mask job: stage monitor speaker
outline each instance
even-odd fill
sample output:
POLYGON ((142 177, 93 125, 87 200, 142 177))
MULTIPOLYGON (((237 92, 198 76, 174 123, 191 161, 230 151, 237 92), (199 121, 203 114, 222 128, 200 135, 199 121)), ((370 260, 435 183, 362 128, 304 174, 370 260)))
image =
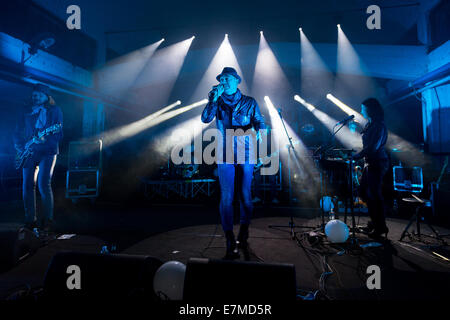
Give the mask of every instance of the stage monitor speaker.
POLYGON ((0 227, 0 271, 4 271, 18 264, 19 262, 35 252, 39 247, 42 244, 32 231, 25 228, 21 225, 15 224, 2 224, 0 227))
POLYGON ((273 264, 253 262, 219 260, 195 258, 191 258, 187 264, 184 287, 184 300, 189 302, 228 303, 243 301, 250 303, 253 302, 294 301, 296 298, 296 276, 294 264, 273 264))
POLYGON ((158 268, 162 265, 162 261, 156 258, 147 256, 118 254, 101 254, 66 252, 62 252, 55 255, 52 259, 47 270, 44 281, 44 299, 62 298, 89 299, 117 299, 121 298, 140 299, 142 298, 148 301, 156 301, 157 298, 153 291, 153 278, 158 268))
POLYGON ((68 160, 68 170, 94 169, 101 169, 102 165, 102 140, 96 140, 92 141, 72 141, 69 143, 68 160))
POLYGON ((410 168, 399 166, 393 166, 393 176, 394 190, 397 191, 405 192, 420 193, 423 189, 423 176, 421 167, 414 167, 410 168))
POLYGON ((100 185, 101 175, 100 170, 92 169, 83 169, 81 170, 68 170, 66 174, 66 198, 94 198, 98 197, 100 189, 100 185))

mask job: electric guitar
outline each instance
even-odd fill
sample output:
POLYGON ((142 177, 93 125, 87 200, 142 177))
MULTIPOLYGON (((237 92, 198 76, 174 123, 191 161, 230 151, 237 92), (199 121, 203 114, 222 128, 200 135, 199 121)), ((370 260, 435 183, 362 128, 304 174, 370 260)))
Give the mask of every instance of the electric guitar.
POLYGON ((16 155, 15 162, 15 166, 16 170, 22 169, 26 162, 34 153, 33 147, 40 142, 37 142, 44 137, 56 133, 60 131, 62 127, 62 125, 58 123, 45 129, 45 130, 41 131, 35 136, 26 143, 22 151, 18 151, 16 155))

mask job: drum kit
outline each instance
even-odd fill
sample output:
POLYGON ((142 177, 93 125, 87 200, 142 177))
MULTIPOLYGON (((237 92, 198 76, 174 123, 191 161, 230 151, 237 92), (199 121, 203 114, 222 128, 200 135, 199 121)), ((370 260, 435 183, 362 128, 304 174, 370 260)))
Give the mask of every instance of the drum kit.
POLYGON ((193 145, 188 151, 190 154, 190 163, 174 164, 171 160, 169 153, 168 158, 166 165, 160 167, 158 175, 160 180, 186 180, 193 179, 210 178, 214 175, 217 176, 213 172, 214 169, 207 165, 201 165, 196 163, 194 153, 195 149, 193 145))

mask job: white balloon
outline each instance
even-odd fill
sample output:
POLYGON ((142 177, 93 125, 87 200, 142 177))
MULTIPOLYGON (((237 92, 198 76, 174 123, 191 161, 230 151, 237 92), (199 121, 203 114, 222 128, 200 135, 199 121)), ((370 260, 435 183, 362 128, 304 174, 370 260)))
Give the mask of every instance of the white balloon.
POLYGON ((154 276, 153 285, 153 289, 157 296, 164 300, 182 300, 183 296, 184 281, 185 277, 186 267, 183 263, 176 261, 169 261, 160 266, 156 272, 154 276))
POLYGON ((339 220, 335 219, 328 222, 325 227, 325 233, 329 240, 334 243, 341 243, 345 242, 348 238, 349 234, 349 229, 347 225, 343 222, 339 220))

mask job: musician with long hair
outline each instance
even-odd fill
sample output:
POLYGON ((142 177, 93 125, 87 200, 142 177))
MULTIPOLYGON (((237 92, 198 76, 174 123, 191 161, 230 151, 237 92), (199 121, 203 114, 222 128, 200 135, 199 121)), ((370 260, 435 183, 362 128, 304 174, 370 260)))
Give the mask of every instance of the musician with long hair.
POLYGON ((25 213, 25 227, 32 229, 36 227, 41 228, 44 233, 50 231, 53 221, 53 210, 54 202, 51 181, 56 160, 59 149, 59 143, 62 138, 62 129, 63 117, 61 109, 56 106, 48 86, 41 84, 36 84, 33 89, 32 96, 32 106, 23 112, 19 117, 14 135, 14 142, 16 150, 18 154, 23 153, 27 147, 31 148, 31 155, 24 162, 22 166, 23 176, 23 197, 25 213), (41 196, 43 212, 41 219, 38 222, 36 211, 36 181, 41 196), (60 128, 50 134, 44 136, 39 134, 50 128, 56 128, 60 128))
POLYGON ((371 220, 368 226, 370 232, 369 236, 375 239, 379 238, 383 234, 387 235, 388 231, 385 220, 385 207, 382 192, 382 183, 384 175, 387 173, 389 166, 389 157, 385 150, 385 145, 387 141, 388 133, 384 120, 384 112, 382 107, 378 100, 374 98, 369 98, 362 102, 361 109, 362 116, 368 120, 366 125, 362 132, 363 150, 352 157, 356 160, 364 158, 365 164, 360 185, 360 190, 361 198, 367 203, 369 213, 371 220))

